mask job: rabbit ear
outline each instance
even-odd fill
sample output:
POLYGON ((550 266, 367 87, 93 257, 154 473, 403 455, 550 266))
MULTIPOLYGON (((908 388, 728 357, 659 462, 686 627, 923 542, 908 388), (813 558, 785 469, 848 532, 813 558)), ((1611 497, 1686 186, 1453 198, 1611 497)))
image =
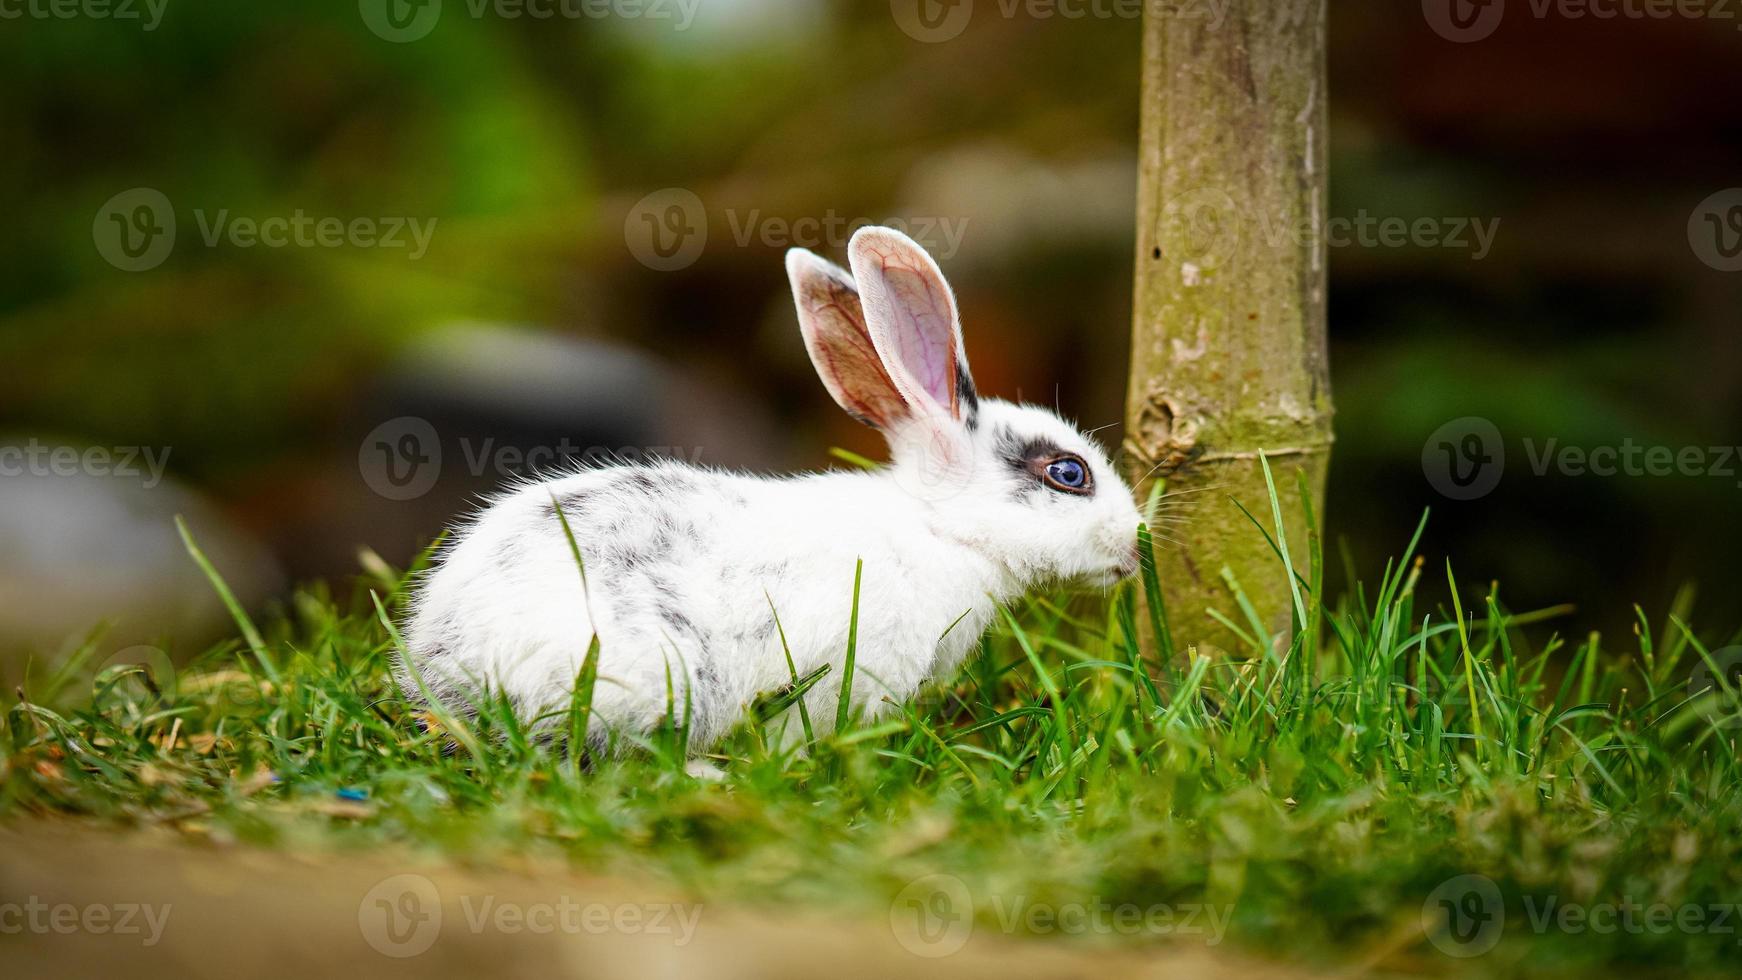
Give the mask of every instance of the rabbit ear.
POLYGON ((909 414, 906 403, 886 372, 869 333, 859 295, 848 272, 800 247, 787 251, 786 266, 806 349, 823 383, 837 403, 854 418, 884 431, 909 414))
POLYGON ((901 232, 885 227, 866 227, 855 233, 849 245, 849 261, 860 289, 869 333, 891 382, 914 413, 948 429, 954 424, 974 425, 979 403, 966 361, 954 296, 935 262, 918 244, 901 232))

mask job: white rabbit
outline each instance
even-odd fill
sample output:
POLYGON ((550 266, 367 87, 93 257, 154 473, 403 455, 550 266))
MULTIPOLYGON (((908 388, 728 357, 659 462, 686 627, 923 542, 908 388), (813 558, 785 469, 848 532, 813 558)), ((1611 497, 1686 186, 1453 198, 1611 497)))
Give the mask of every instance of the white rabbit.
POLYGON ((848 247, 852 274, 800 248, 787 252, 786 263, 805 345, 822 381, 842 408, 887 436, 893 460, 886 469, 768 478, 671 463, 596 468, 514 488, 457 531, 416 595, 406 637, 411 663, 399 665, 402 688, 416 701, 426 689, 457 712, 491 692, 504 695, 526 721, 565 709, 595 630, 601 645, 588 741, 596 752, 612 729, 629 745, 687 706, 691 751, 703 751, 743 720, 752 699, 791 681, 781 630, 799 675, 833 664, 805 701, 817 731, 831 729, 843 674, 856 562, 863 561, 852 703, 869 717, 911 696, 929 679, 949 679, 995 615, 998 606, 1043 583, 1073 579, 1107 583, 1136 572, 1138 512, 1122 479, 1090 440, 1047 409, 978 397, 965 359, 954 297, 935 263, 917 243, 889 228, 857 231, 848 247), (556 511, 559 504, 584 559, 588 594, 556 511))

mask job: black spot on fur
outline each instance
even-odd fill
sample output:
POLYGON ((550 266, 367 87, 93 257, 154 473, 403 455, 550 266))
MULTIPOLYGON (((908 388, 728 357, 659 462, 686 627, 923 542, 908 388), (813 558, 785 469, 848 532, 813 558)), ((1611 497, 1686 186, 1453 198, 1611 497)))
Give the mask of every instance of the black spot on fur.
POLYGON ((602 556, 607 564, 613 565, 625 572, 632 572, 648 564, 650 560, 648 555, 638 549, 621 545, 606 548, 602 556))
POLYGON ((1057 456, 1065 452, 1056 443, 1044 438, 1025 438, 1018 435, 1007 427, 1000 427, 994 436, 994 453, 1014 469, 1028 473, 1032 462, 1057 456))
POLYGON ((783 576, 789 570, 789 563, 785 561, 765 561, 755 564, 750 570, 751 577, 759 581, 765 581, 783 576))
POLYGON ((1019 454, 1022 461, 1027 464, 1032 464, 1053 459, 1066 454, 1065 450, 1050 440, 1043 438, 1035 438, 1024 443, 1019 454))
POLYGON ((640 469, 627 469, 621 480, 622 485, 650 494, 656 492, 661 485, 648 473, 640 469))
POLYGON ((1001 427, 994 437, 994 453, 1007 464, 1017 477, 1014 494, 1019 501, 1045 488, 1038 475, 1040 463, 1065 454, 1065 450, 1049 439, 1041 437, 1033 438, 1020 437, 1006 427, 1001 427))
POLYGON ((680 609, 669 602, 661 602, 658 612, 661 619, 674 633, 686 635, 698 639, 702 638, 700 632, 693 621, 680 609))
POLYGON ((558 496, 554 501, 547 499, 542 506, 542 516, 548 521, 558 521, 558 505, 560 505, 563 518, 567 519, 572 526, 578 516, 585 512, 590 494, 589 490, 573 490, 558 496))
POLYGON ((650 570, 645 573, 650 590, 668 600, 675 596, 675 590, 670 580, 650 570))
POLYGON ((958 361, 956 367, 956 393, 963 419, 968 429, 972 430, 977 429, 979 417, 979 401, 975 385, 965 363, 958 361))

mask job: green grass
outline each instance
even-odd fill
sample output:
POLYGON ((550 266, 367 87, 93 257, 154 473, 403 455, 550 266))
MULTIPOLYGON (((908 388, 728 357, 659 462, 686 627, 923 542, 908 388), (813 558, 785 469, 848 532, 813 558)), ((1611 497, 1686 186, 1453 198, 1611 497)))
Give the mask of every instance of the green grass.
MULTIPOLYGON (((586 869, 655 877, 713 901, 805 906, 887 924, 893 899, 926 874, 960 878, 984 931, 1053 931, 1045 919, 1009 922, 1009 909, 1076 902, 1226 909, 1229 946, 1308 962, 1507 975, 1622 965, 1719 973, 1742 962, 1742 925, 1733 910, 1717 932, 1714 909, 1742 900, 1742 783, 1734 693, 1690 697, 1688 679, 1714 648, 1683 623, 1684 607, 1619 642, 1547 632, 1564 609, 1512 615, 1493 588, 1470 591, 1408 548, 1375 584, 1331 604, 1319 595, 1324 563, 1315 542, 1276 555, 1295 578, 1293 644, 1279 653, 1263 641, 1262 618, 1242 597, 1223 619, 1252 643, 1241 659, 1198 657, 1161 605, 1153 572, 1104 595, 1040 596, 1011 609, 955 681, 871 725, 852 722, 798 754, 774 754, 754 722, 718 748, 728 776, 716 785, 683 775, 681 729, 635 758, 583 768, 492 704, 469 729, 444 714, 420 726, 387 675, 407 578, 375 561, 347 594, 312 587, 257 627, 231 601, 240 636, 183 667, 90 664, 87 654, 29 675, 0 722, 0 815, 81 816, 116 825, 171 824, 187 833, 289 849, 409 849, 485 865, 552 855, 586 869), (1463 874, 1491 878, 1503 899, 1505 924, 1492 951, 1465 960, 1444 955, 1428 936, 1445 936, 1434 889, 1463 874), (1705 910, 1702 928, 1573 930, 1534 921, 1550 897, 1560 906, 1620 902, 1705 910), (1425 607, 1429 587, 1453 596, 1451 609, 1425 607)), ((567 730, 583 725, 595 671, 609 675, 609 647, 590 653, 567 730)), ((1140 932, 1080 941, 1140 944, 1207 941, 1210 936, 1140 932)), ((762 717, 792 702, 790 689, 764 697, 762 717)))

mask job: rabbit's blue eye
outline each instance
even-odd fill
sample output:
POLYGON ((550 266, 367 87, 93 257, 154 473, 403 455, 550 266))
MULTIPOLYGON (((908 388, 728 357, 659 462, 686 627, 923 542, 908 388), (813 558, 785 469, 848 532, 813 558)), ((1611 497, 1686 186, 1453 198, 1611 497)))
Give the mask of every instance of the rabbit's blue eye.
POLYGON ((1046 481, 1054 488, 1065 492, 1083 494, 1092 490, 1088 468, 1081 458, 1073 456, 1064 456, 1053 460, 1046 464, 1044 471, 1046 481))
POLYGON ((1068 487, 1079 487, 1083 484, 1086 474, 1084 469, 1077 461, 1070 459, 1054 461, 1048 467, 1048 474, 1056 482, 1068 487))

